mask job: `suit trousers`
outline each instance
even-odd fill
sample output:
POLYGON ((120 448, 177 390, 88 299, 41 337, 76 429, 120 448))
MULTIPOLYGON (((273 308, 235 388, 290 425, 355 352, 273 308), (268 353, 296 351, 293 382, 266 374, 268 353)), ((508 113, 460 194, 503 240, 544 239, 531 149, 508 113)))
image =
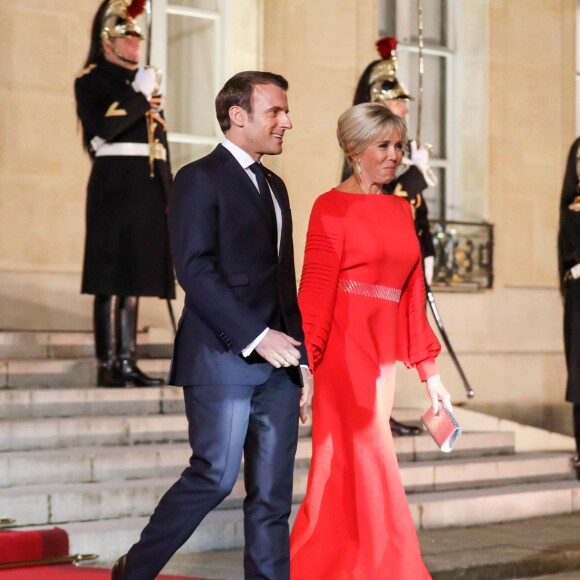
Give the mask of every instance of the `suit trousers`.
POLYGON ((126 580, 153 580, 172 556, 190 537, 206 515, 229 495, 237 479, 243 454, 246 495, 243 506, 245 543, 244 558, 245 579, 287 580, 289 576, 289 517, 291 508, 294 460, 297 446, 300 390, 290 379, 285 369, 273 370, 268 381, 261 385, 216 385, 184 387, 185 407, 189 425, 189 439, 192 450, 189 467, 184 470, 180 478, 163 496, 136 544, 127 553, 126 580))

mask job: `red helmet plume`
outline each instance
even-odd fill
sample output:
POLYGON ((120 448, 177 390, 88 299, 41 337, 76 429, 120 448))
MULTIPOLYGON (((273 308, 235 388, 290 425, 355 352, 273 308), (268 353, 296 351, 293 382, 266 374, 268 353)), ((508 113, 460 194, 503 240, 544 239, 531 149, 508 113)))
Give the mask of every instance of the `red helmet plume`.
POLYGON ((133 0, 127 7, 127 15, 132 18, 137 18, 141 14, 142 14, 145 8, 146 0, 133 0))
POLYGON ((376 47, 382 59, 386 60, 391 58, 392 54, 396 49, 398 43, 396 37, 382 37, 376 41, 376 47))

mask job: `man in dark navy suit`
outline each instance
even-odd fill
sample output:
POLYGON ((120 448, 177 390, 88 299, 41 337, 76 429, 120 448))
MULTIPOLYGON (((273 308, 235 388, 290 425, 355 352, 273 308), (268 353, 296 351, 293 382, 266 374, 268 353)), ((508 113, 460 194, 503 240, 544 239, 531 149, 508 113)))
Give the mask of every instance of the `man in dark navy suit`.
POLYGON ((228 80, 216 98, 216 115, 226 138, 211 154, 182 168, 176 176, 170 198, 169 215, 170 238, 178 281, 186 292, 185 305, 177 333, 169 383, 183 386, 192 455, 189 467, 163 497, 138 541, 113 568, 113 579, 147 580, 155 578, 177 549, 190 537, 205 516, 231 492, 239 471, 243 453, 246 496, 244 503, 245 542, 244 571, 246 579, 288 580, 289 576, 289 516, 291 507, 294 458, 297 444, 299 414, 304 421, 312 390, 311 376, 308 370, 296 294, 291 215, 287 191, 282 180, 259 163, 263 154, 280 155, 285 134, 292 126, 288 113, 287 80, 276 74, 251 71, 238 74, 228 80))

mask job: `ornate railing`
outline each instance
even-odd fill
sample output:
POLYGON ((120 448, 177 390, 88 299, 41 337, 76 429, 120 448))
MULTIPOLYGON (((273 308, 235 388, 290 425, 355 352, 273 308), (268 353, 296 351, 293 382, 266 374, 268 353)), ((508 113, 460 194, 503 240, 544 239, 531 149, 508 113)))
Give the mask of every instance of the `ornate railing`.
POLYGON ((474 291, 493 288, 493 224, 481 222, 474 222, 431 220, 431 231, 435 247, 435 260, 433 280, 431 286, 437 290, 474 291))

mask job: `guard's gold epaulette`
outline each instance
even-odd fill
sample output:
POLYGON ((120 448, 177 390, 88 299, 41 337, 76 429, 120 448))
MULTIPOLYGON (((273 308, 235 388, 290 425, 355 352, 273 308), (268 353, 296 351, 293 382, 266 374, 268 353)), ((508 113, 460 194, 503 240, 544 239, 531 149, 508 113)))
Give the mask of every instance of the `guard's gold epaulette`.
POLYGON ((91 63, 77 74, 75 78, 80 78, 91 72, 93 69, 97 67, 97 64, 93 63, 91 63))

